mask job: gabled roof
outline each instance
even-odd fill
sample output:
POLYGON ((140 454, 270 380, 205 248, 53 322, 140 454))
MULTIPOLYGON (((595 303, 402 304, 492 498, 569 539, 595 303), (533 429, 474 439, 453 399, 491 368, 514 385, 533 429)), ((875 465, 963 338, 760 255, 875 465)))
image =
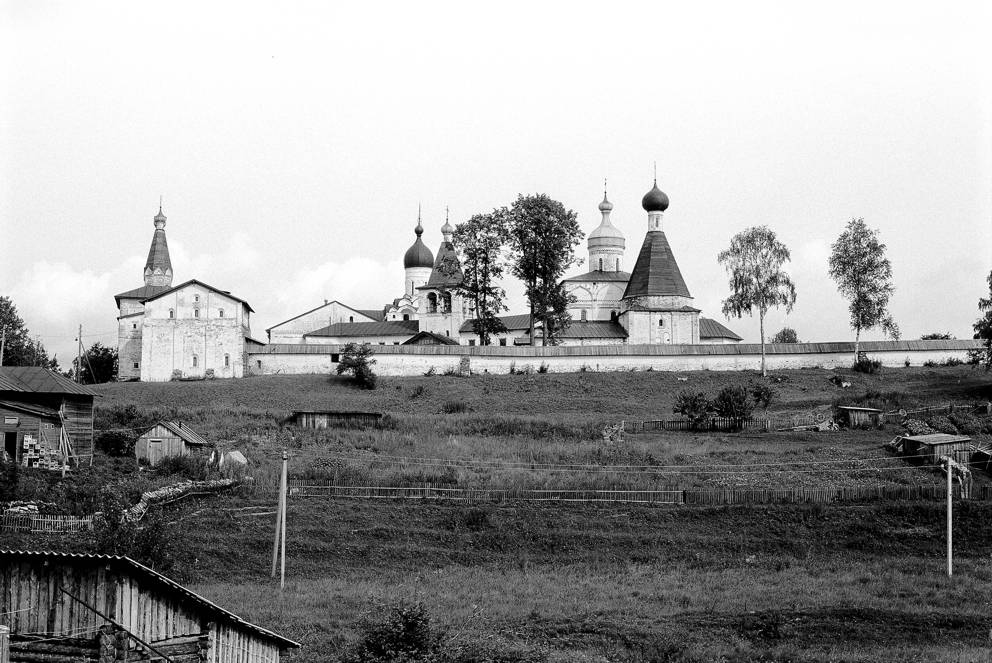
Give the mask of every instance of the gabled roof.
POLYGON ((144 300, 152 297, 159 293, 169 289, 169 286, 152 286, 146 285, 115 295, 115 300, 119 309, 121 299, 133 299, 144 300))
MULTIPOLYGON (((370 318, 374 321, 384 321, 384 310, 376 310, 356 309, 352 309, 357 311, 357 312, 370 318)), ((394 306, 398 300, 394 300, 394 306)))
POLYGON ((630 298, 646 296, 674 296, 691 297, 664 232, 659 230, 647 232, 626 288, 622 298, 630 298))
POLYGON ((30 403, 24 403, 16 401, 0 400, 0 406, 9 409, 21 411, 31 414, 55 419, 59 419, 59 412, 53 409, 30 403))
POLYGON ((740 341, 742 338, 734 332, 720 323, 711 319, 699 317, 699 332, 700 338, 726 338, 740 341))
POLYGON ((371 318, 374 320, 382 320, 382 311, 371 316, 372 311, 360 310, 345 304, 337 300, 333 300, 327 302, 312 309, 276 324, 264 330, 267 332, 299 318, 310 314, 330 305, 336 304, 360 314, 371 318))
POLYGON ((86 386, 78 384, 51 370, 40 367, 24 367, 6 366, 0 368, 0 391, 55 394, 67 394, 97 396, 96 392, 86 386))
MULTIPOLYGON (((529 329, 530 323, 530 314, 518 314, 520 315, 496 316, 501 320, 508 331, 517 331, 529 329)), ((464 321, 458 331, 462 333, 475 333, 472 325, 473 319, 464 321)))
POLYGON ((415 320, 405 321, 361 322, 357 323, 336 323, 315 331, 304 334, 304 338, 309 337, 353 337, 376 336, 409 336, 415 334, 419 331, 419 322, 415 320))
POLYGON ((587 273, 564 279, 563 282, 625 282, 629 281, 631 274, 623 271, 616 271, 594 270, 587 273))
POLYGON ((443 345, 459 345, 457 341, 449 337, 432 332, 421 331, 416 334, 402 343, 402 345, 432 344, 443 345))
POLYGON ((197 446, 205 446, 210 444, 205 439, 186 425, 181 422, 166 421, 162 420, 142 433, 143 436, 155 428, 161 426, 165 428, 188 443, 197 446))
POLYGON ((300 644, 265 628, 250 623, 148 567, 128 557, 102 554, 72 553, 49 551, 0 550, 0 560, 8 563, 42 560, 48 563, 54 562, 77 566, 107 566, 141 579, 167 593, 178 596, 189 603, 184 607, 202 612, 230 625, 249 631, 274 643, 282 649, 300 647, 300 644))
POLYGON ((182 289, 192 284, 196 284, 204 288, 225 296, 242 303, 247 307, 249 311, 254 312, 254 310, 245 300, 233 295, 228 291, 222 290, 210 285, 196 279, 191 279, 181 284, 166 289, 142 300, 143 303, 157 299, 171 293, 182 289))
POLYGON ((437 254, 433 269, 426 285, 417 289, 450 287, 456 286, 462 282, 463 277, 459 260, 451 242, 442 241, 437 254), (450 276, 443 270, 447 267, 452 269, 450 276))

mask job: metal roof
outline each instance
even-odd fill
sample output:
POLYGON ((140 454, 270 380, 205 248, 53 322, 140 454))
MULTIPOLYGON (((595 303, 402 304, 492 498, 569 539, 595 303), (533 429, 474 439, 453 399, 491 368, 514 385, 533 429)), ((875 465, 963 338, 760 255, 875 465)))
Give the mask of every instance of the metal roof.
MULTIPOLYGON (((368 317, 374 321, 384 321, 384 310, 353 309, 359 313, 368 317)), ((397 301, 399 300, 394 300, 394 306, 397 301)))
POLYGON ((158 426, 161 426, 172 432, 185 441, 194 445, 202 446, 210 444, 205 439, 186 425, 180 422, 167 421, 163 420, 144 431, 141 436, 142 437, 158 426))
POLYGON ((699 321, 699 332, 700 338, 727 338, 739 341, 743 339, 734 332, 717 321, 700 316, 699 321))
POLYGON ((113 563, 137 576, 182 595, 204 611, 229 623, 276 642, 282 648, 299 648, 300 644, 265 628, 250 623, 148 567, 128 557, 102 554, 55 552, 57 551, 29 551, 0 549, 0 559, 38 559, 90 563, 113 563))
MULTIPOLYGON (((582 321, 572 320, 567 327, 559 332, 559 337, 565 339, 620 339, 627 338, 628 334, 622 325, 614 321, 582 321)), ((540 328, 535 329, 535 336, 540 337, 540 328)))
POLYGON ((627 282, 630 278, 630 273, 622 271, 593 270, 584 274, 564 279, 563 282, 627 282))
POLYGON ((906 440, 910 440, 928 445, 933 445, 970 442, 972 438, 964 436, 954 435, 942 433, 931 434, 911 436, 900 436, 906 440))
POLYGON ((663 231, 648 231, 646 235, 622 298, 649 296, 674 296, 691 297, 667 239, 663 231))
POLYGON ((425 331, 421 331, 416 334, 402 343, 404 345, 414 345, 426 340, 427 341, 433 341, 437 344, 446 345, 458 345, 458 342, 450 337, 432 332, 425 331))
MULTIPOLYGON (((530 314, 518 314, 520 315, 498 316, 498 318, 504 325, 508 331, 517 331, 529 329, 530 323, 530 314)), ((473 320, 465 320, 458 330, 463 333, 474 333, 474 329, 472 324, 473 320)))
POLYGON ((0 392, 53 393, 95 396, 99 395, 87 386, 78 384, 51 370, 40 367, 12 366, 0 367, 0 392))
POLYGON ((154 232, 145 267, 145 272, 153 272, 158 269, 164 274, 172 271, 171 261, 165 232, 164 228, 156 228, 154 232))
POLYGON ((0 407, 21 411, 36 415, 55 419, 59 419, 59 411, 31 403, 25 403, 16 401, 0 400, 0 407))
POLYGON ((351 337, 374 336, 410 336, 419 332, 419 320, 403 321, 362 322, 352 323, 336 323, 312 332, 305 333, 303 337, 351 337))
POLYGON ((120 300, 125 298, 130 299, 135 299, 144 300, 164 291, 169 289, 169 286, 152 286, 146 285, 115 295, 115 300, 119 308, 120 300))
POLYGON ((335 304, 339 305, 362 315, 366 315, 374 320, 382 320, 382 311, 374 312, 376 315, 369 315, 374 311, 360 310, 345 304, 337 300, 330 300, 321 305, 290 318, 274 325, 264 330, 267 332, 299 318, 310 314, 328 306, 335 304))
POLYGON ((249 311, 254 312, 254 311, 247 301, 231 294, 229 291, 225 291, 205 283, 196 279, 191 279, 183 283, 166 289, 142 300, 142 303, 156 299, 184 288, 195 283, 202 287, 230 298, 243 304, 247 307, 249 311))

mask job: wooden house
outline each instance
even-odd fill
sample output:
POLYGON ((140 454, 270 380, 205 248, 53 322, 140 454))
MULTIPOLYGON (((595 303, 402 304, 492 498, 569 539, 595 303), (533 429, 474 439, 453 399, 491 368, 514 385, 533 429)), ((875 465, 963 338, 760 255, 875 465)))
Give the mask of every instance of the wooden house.
POLYGON ((919 456, 924 463, 935 465, 940 465, 943 457, 949 456, 957 462, 963 464, 969 463, 971 458, 973 444, 971 438, 963 436, 940 433, 923 435, 905 436, 896 439, 902 443, 902 453, 907 456, 919 456))
POLYGON ((206 440, 186 424, 181 422, 161 421, 140 436, 135 445, 135 454, 138 460, 153 466, 168 457, 184 456, 203 451, 210 446, 206 440))
POLYGON ((283 421, 283 425, 293 425, 303 428, 318 429, 331 427, 380 428, 383 414, 374 412, 330 411, 320 411, 306 410, 304 411, 293 411, 291 415, 283 421))
POLYGON ((93 404, 96 393, 87 386, 77 384, 53 371, 39 367, 0 367, 0 434, 3 438, 2 459, 31 467, 61 467, 64 461, 92 460, 93 448, 93 404))
POLYGON ((130 558, 110 555, 0 550, 0 616, 10 630, 10 663, 34 662, 69 663, 82 660, 105 661, 171 660, 176 663, 279 663, 281 655, 299 644, 283 636, 249 622, 130 558))

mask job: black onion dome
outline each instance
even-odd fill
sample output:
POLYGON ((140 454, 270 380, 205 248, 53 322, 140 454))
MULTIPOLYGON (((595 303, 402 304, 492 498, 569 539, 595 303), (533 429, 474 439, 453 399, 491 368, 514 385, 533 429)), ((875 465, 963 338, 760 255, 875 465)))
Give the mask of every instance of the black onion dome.
POLYGON ((659 189, 656 182, 653 187, 642 199, 642 206, 646 212, 663 212, 669 207, 669 199, 667 195, 659 189))
POLYGON ((422 241, 421 236, 424 231, 418 220, 418 224, 415 230, 417 238, 414 243, 406 252, 404 258, 404 268, 410 268, 421 267, 432 268, 434 264, 434 257, 431 251, 422 241))

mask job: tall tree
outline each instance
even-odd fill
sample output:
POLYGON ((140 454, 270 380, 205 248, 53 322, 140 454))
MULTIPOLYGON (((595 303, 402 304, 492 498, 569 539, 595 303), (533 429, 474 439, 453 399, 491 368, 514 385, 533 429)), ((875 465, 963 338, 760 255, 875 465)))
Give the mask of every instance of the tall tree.
POLYGON ((82 358, 82 366, 77 365, 78 359, 73 357, 73 376, 79 374, 82 384, 92 384, 109 382, 116 380, 118 373, 118 356, 117 349, 105 346, 99 342, 95 342, 86 352, 82 358))
POLYGON ((535 319, 541 319, 545 330, 545 343, 548 339, 547 330, 551 330, 553 337, 571 322, 567 310, 567 296, 563 301, 559 283, 568 267, 581 261, 575 257, 575 247, 581 243, 582 235, 575 211, 565 209, 563 204, 544 194, 520 195, 509 210, 509 223, 512 273, 523 282, 530 309, 530 340, 534 345, 535 319))
POLYGON ((984 315, 977 320, 973 326, 975 333, 974 338, 984 340, 984 350, 975 352, 987 369, 992 368, 992 271, 988 277, 989 291, 989 298, 979 298, 979 310, 984 312, 984 315))
POLYGON ((509 210, 505 208, 494 209, 491 213, 474 215, 467 221, 456 226, 453 236, 453 244, 460 255, 462 279, 456 289, 472 303, 475 317, 472 321, 473 332, 479 336, 480 345, 490 345, 492 335, 507 331, 498 314, 508 309, 505 304, 506 291, 497 284, 504 274, 505 265, 503 250, 509 238, 508 225, 509 210))
POLYGON ((770 342, 773 343, 799 343, 797 332, 792 328, 788 327, 784 327, 776 333, 772 338, 770 342))
POLYGON ((856 333, 855 348, 855 361, 859 354, 861 332, 880 326, 884 333, 895 339, 899 339, 899 329, 888 310, 889 299, 894 291, 891 265, 885 254, 886 245, 880 242, 877 231, 867 227, 862 217, 851 220, 833 245, 829 263, 829 274, 837 282, 839 291, 849 302, 850 324, 856 333))
POLYGON ((790 260, 790 252, 784 244, 778 241, 774 232, 765 226, 758 226, 744 230, 733 237, 729 248, 718 254, 718 260, 726 269, 729 275, 730 297, 723 301, 723 311, 725 315, 740 318, 746 313, 751 316, 756 308, 759 318, 761 350, 761 375, 766 376, 764 318, 770 307, 785 306, 787 311, 791 311, 796 299, 796 289, 789 275, 781 269, 784 263, 790 260))
POLYGON ((32 340, 29 331, 18 314, 16 307, 10 298, 6 296, 0 296, 0 335, 3 339, 3 350, 0 359, 0 365, 9 366, 42 366, 48 368, 57 369, 57 363, 55 358, 49 359, 46 350, 39 340, 32 340))

